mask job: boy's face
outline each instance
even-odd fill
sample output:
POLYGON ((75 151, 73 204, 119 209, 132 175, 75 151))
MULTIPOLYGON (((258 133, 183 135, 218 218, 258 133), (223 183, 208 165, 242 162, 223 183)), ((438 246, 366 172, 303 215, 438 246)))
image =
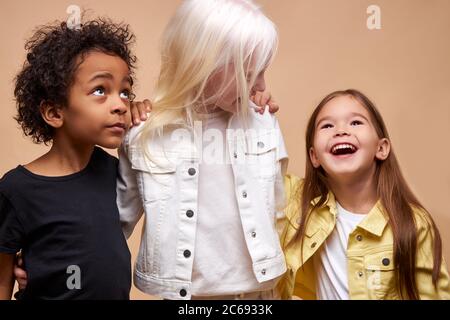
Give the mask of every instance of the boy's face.
POLYGON ((130 71, 126 63, 119 57, 97 51, 93 51, 86 54, 83 61, 79 66, 74 76, 73 83, 69 89, 68 100, 68 106, 62 110, 64 122, 60 129, 74 142, 81 145, 99 145, 106 148, 116 148, 120 145, 131 120, 129 115, 131 88, 130 71))

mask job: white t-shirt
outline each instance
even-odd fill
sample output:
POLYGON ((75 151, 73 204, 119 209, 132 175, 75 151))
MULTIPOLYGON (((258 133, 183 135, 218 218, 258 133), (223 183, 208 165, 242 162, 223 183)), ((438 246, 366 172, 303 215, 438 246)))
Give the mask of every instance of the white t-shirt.
POLYGON ((262 283, 258 282, 253 272, 252 261, 246 243, 235 193, 233 169, 230 163, 229 154, 226 141, 226 131, 231 114, 223 111, 200 115, 203 129, 203 159, 199 166, 197 231, 196 236, 191 289, 193 296, 216 296, 268 290, 273 288, 276 279, 262 283), (216 153, 211 154, 211 142, 207 137, 206 130, 216 130, 221 133, 223 149, 216 153))
POLYGON ((349 236, 360 222, 366 217, 366 215, 353 213, 346 210, 337 202, 337 210, 336 225, 334 229, 323 245, 319 250, 319 254, 314 254, 314 263, 317 277, 316 290, 318 300, 349 300, 347 257, 346 255, 349 236))

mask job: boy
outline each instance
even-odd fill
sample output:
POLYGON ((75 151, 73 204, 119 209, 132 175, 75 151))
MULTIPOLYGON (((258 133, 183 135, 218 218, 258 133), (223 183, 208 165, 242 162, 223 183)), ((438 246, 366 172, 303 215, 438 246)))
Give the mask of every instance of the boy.
POLYGON ((15 94, 18 112, 16 119, 25 133, 36 143, 53 144, 48 153, 24 166, 20 165, 6 174, 0 181, 0 299, 10 299, 14 282, 13 271, 15 254, 21 250, 28 276, 27 286, 22 295, 22 299, 128 299, 131 283, 130 254, 122 232, 116 202, 117 159, 96 146, 115 149, 119 146, 130 122, 130 105, 132 100, 133 70, 136 59, 128 47, 135 40, 127 25, 120 25, 104 20, 95 20, 84 23, 79 30, 71 29, 65 23, 41 28, 26 45, 28 52, 27 61, 16 80, 15 94))

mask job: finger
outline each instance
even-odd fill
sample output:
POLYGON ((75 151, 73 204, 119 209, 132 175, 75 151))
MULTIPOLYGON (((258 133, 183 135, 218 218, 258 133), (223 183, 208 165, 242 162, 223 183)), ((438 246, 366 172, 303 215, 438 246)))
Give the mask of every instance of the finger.
POLYGON ((20 280, 27 280, 27 274, 25 270, 21 268, 15 267, 14 270, 14 274, 15 278, 19 281, 20 280))
POLYGON ((23 290, 26 289, 27 283, 27 279, 17 279, 18 286, 19 290, 23 290))
POLYGON ((152 105, 151 101, 149 99, 145 99, 143 102, 145 106, 146 112, 151 112, 153 106, 152 105))
POLYGON ((261 107, 260 110, 260 112, 259 112, 261 115, 264 114, 265 110, 265 107, 261 107))
POLYGON ((260 96, 259 92, 255 92, 251 97, 251 99, 256 106, 259 106, 258 99, 259 101, 259 94, 260 96))
POLYGON ((21 267, 23 266, 23 262, 22 255, 17 255, 16 261, 17 265, 17 266, 21 267))
POLYGON ((258 106, 257 106, 254 108, 253 109, 256 113, 260 113, 262 108, 258 106))
POLYGON ((279 105, 277 103, 273 102, 269 102, 269 111, 270 113, 274 113, 278 112, 279 108, 279 105))
POLYGON ((261 107, 264 106, 263 101, 263 95, 260 91, 257 95, 257 105, 261 107))
POLYGON ((139 125, 140 123, 140 118, 139 109, 137 105, 141 103, 142 102, 133 102, 131 106, 131 111, 132 122, 133 126, 139 125))
POLYGON ((145 103, 141 102, 137 103, 137 108, 140 116, 140 120, 145 121, 147 118, 146 112, 147 114, 147 112, 145 103))
POLYGON ((265 92, 262 94, 261 101, 261 105, 267 105, 270 101, 272 97, 270 92, 265 92))

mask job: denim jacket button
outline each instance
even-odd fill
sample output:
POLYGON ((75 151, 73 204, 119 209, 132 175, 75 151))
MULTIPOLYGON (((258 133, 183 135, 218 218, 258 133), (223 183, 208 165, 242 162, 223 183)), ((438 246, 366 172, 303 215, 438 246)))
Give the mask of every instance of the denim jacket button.
POLYGON ((185 258, 189 258, 191 256, 191 252, 189 250, 185 250, 183 253, 183 254, 185 258))
POLYGON ((382 260, 382 264, 385 266, 388 266, 390 263, 390 259, 389 258, 385 258, 382 260))
POLYGON ((248 196, 246 191, 242 192, 242 194, 243 198, 247 198, 247 196, 248 196))
POLYGON ((261 272, 262 275, 265 275, 266 273, 266 269, 262 269, 261 272))
POLYGON ((256 237, 256 233, 254 230, 251 234, 251 235, 254 239, 256 237))
POLYGON ((187 210, 186 212, 186 216, 190 218, 192 218, 194 214, 195 213, 191 210, 187 210))
POLYGON ((358 240, 356 241, 362 241, 363 238, 362 235, 357 235, 356 239, 358 240))
POLYGON ((185 297, 187 295, 187 291, 185 289, 181 289, 179 293, 181 297, 185 297))
POLYGON ((258 148, 264 148, 265 144, 261 141, 260 140, 257 144, 258 148))
POLYGON ((196 174, 196 170, 194 168, 190 168, 188 171, 188 173, 191 177, 192 176, 196 174))

